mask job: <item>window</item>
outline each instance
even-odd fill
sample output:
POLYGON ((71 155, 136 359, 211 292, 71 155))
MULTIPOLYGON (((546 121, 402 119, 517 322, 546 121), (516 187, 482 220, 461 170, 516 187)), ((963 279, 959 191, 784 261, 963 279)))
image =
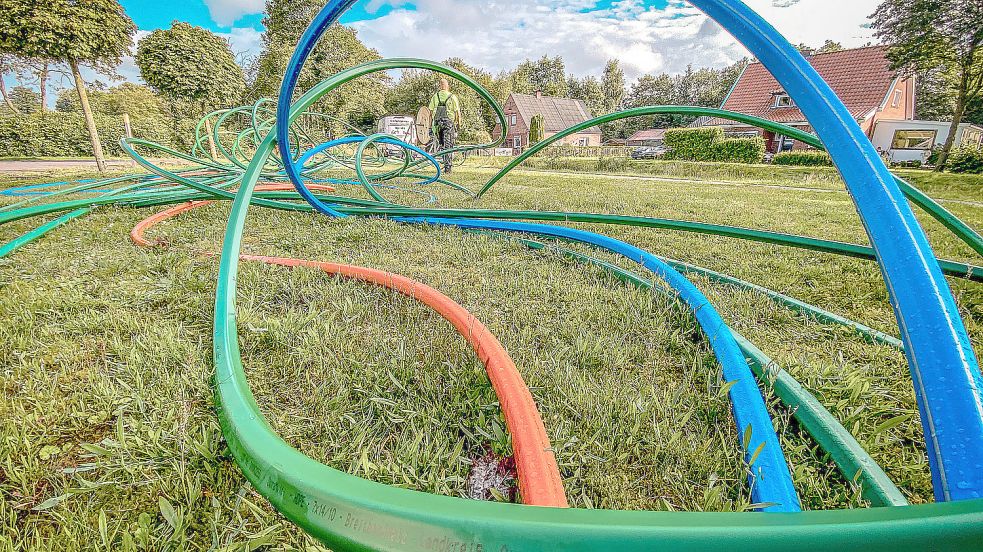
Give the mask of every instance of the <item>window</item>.
POLYGON ((510 117, 510 126, 515 126, 517 122, 517 117, 515 114, 511 114, 510 117))
POLYGON ((773 107, 778 108, 790 107, 794 107, 794 103, 789 95, 785 94, 776 94, 774 102, 773 107))
POLYGON ((898 107, 900 104, 902 98, 903 92, 900 90, 895 90, 892 103, 892 107, 898 107))
POLYGON ((583 137, 582 138, 578 138, 578 142, 577 145, 580 146, 588 146, 589 144, 589 138, 583 137))
POLYGON ((934 145, 936 137, 937 131, 933 130, 896 130, 894 136, 892 143, 892 149, 915 150, 930 150, 934 145))
POLYGON ((513 147, 516 148, 520 148, 521 146, 521 137, 516 135, 513 139, 513 147))

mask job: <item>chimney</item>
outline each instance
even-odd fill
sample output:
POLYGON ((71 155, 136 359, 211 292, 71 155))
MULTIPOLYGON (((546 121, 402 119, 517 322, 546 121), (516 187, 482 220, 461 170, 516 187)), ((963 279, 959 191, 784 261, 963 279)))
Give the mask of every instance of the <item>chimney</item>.
POLYGON ((535 94, 537 99, 541 99, 542 97, 542 92, 541 90, 537 90, 535 94))

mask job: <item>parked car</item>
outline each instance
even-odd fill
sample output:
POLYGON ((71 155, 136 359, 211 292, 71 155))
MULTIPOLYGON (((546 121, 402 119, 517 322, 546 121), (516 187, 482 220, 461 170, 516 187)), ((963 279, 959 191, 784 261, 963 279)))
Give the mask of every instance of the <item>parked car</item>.
POLYGON ((654 159, 662 156, 666 152, 666 148, 663 146, 642 146, 634 149, 631 153, 631 159, 654 159))

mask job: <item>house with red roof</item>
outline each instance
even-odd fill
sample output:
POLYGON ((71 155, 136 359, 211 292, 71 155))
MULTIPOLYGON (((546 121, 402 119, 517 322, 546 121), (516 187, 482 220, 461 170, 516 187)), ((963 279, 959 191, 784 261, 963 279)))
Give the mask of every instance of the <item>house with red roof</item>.
MULTIPOLYGON (((891 68, 886 55, 888 46, 870 46, 811 55, 807 59, 839 97, 869 138, 873 137, 875 128, 879 120, 907 121, 915 118, 915 78, 898 76, 891 68)), ((750 63, 737 80, 721 105, 722 109, 755 116, 797 128, 812 133, 813 130, 792 98, 760 62, 750 63)), ((700 126, 721 126, 728 136, 762 136, 765 140, 768 151, 775 152, 805 147, 790 138, 743 124, 716 118, 702 118, 696 123, 700 126)))
MULTIPOLYGON (((593 116, 583 101, 577 99, 547 96, 537 91, 535 95, 511 93, 503 106, 507 125, 503 147, 509 147, 518 152, 530 145, 530 128, 533 116, 542 115, 544 124, 544 138, 550 137, 567 128, 591 120, 593 116)), ((602 135, 599 127, 593 126, 563 138, 558 143, 581 146, 600 146, 602 135)), ((500 124, 496 123, 492 135, 497 137, 501 132, 500 124)))

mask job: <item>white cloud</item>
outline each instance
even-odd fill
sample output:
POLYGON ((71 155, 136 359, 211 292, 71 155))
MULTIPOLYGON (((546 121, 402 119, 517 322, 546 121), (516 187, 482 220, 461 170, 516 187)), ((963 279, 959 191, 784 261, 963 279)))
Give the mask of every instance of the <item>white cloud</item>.
MULTIPOLYGON (((722 67, 748 55, 747 51, 715 23, 689 4, 680 0, 671 0, 667 8, 655 8, 640 0, 619 0, 609 8, 582 11, 597 4, 592 0, 417 0, 415 10, 400 8, 398 2, 391 2, 396 8, 383 17, 353 24, 364 41, 387 57, 421 57, 438 60, 453 56, 494 71, 513 67, 526 58, 559 55, 564 58, 568 71, 579 75, 599 73, 608 58, 619 58, 630 81, 644 73, 661 72, 679 73, 691 64, 696 67, 722 67)), ((872 40, 871 31, 864 26, 879 0, 747 0, 748 4, 762 15, 792 42, 820 45, 828 38, 848 46, 859 46, 872 40)))
POLYGON ((261 13, 265 10, 265 0, 204 0, 213 21, 219 25, 225 27, 229 27, 237 20, 246 15, 261 13))

